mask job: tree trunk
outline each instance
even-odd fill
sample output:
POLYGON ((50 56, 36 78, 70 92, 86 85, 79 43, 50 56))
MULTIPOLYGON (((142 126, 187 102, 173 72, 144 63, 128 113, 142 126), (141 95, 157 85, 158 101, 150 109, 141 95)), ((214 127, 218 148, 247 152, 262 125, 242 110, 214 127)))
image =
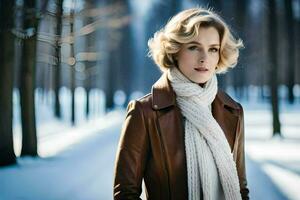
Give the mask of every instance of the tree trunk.
MULTIPOLYGON (((86 60, 85 63, 85 72, 84 70, 85 76, 84 85, 86 93, 85 115, 85 116, 87 120, 89 119, 90 111, 90 97, 89 99, 91 89, 92 87, 92 81, 93 75, 90 70, 91 69, 94 67, 95 67, 97 61, 86 60)), ((97 39, 96 34, 97 31, 93 32, 86 36, 85 45, 85 50, 87 53, 91 52, 95 52, 95 40, 97 39)), ((84 8, 88 10, 93 8, 95 5, 96 4, 92 1, 94 0, 86 0, 84 8)), ((84 23, 86 24, 90 24, 94 22, 94 18, 92 17, 87 17, 84 19, 84 23)))
POLYGON ((21 110, 22 132, 22 145, 21 156, 37 156, 37 136, 36 131, 35 108, 34 96, 35 80, 35 75, 36 53, 37 32, 38 22, 36 8, 36 4, 35 0, 29 0, 24 2, 24 10, 25 14, 24 25, 24 30, 26 30, 27 34, 26 38, 23 40, 22 57, 20 80, 20 96, 21 110))
POLYGON ((11 31, 14 23, 14 15, 11 13, 14 13, 14 1, 6 0, 4 1, 0 1, 0 37, 0 41, 2 48, 0 52, 0 64, 1 68, 0 79, 0 166, 4 166, 16 163, 16 157, 14 153, 13 142, 12 119, 13 115, 12 110, 12 100, 13 78, 13 68, 14 46, 14 38, 11 31))
MULTIPOLYGON (((60 75, 61 73, 61 45, 59 41, 57 39, 55 50, 55 57, 57 58, 57 62, 54 71, 55 69, 55 73, 54 78, 55 78, 54 83, 55 84, 54 89, 55 98, 54 107, 55 115, 57 118, 61 118, 61 113, 59 97, 59 92, 61 81, 60 75)), ((62 38, 61 37, 62 31, 62 25, 63 5, 63 0, 56 0, 57 7, 56 20, 56 34, 58 39, 62 38)))
POLYGON ((86 110, 85 115, 86 113, 86 119, 89 119, 90 111, 90 97, 89 99, 90 92, 90 88, 88 88, 90 87, 86 88, 86 110))
MULTIPOLYGON (((70 62, 69 62, 71 69, 70 68, 71 74, 70 80, 71 100, 71 121, 72 125, 75 125, 76 121, 75 123, 75 65, 76 63, 75 58, 74 45, 75 39, 71 42, 70 47, 70 62)), ((70 15, 70 34, 73 38, 74 36, 74 11, 75 13, 74 9, 76 8, 72 8, 70 15)))
POLYGON ((74 66, 75 65, 71 66, 71 89, 70 87, 71 91, 71 121, 72 125, 75 125, 76 124, 75 117, 76 117, 75 114, 75 71, 74 66))
MULTIPOLYGON (((249 28, 245 26, 245 22, 247 15, 247 0, 235 0, 236 16, 237 21, 236 21, 238 33, 238 35, 242 38, 246 39, 246 32, 245 28, 249 28)), ((245 87, 247 79, 247 77, 245 73, 245 69, 244 67, 247 63, 245 57, 241 53, 239 57, 239 62, 236 70, 235 73, 237 84, 238 97, 241 98, 245 98, 245 87)), ((248 55, 247 48, 245 50, 245 55, 248 55)))
POLYGON ((287 71, 288 69, 287 76, 288 98, 289 103, 294 103, 294 98, 293 87, 295 83, 295 45, 294 26, 294 20, 292 6, 292 0, 285 0, 285 10, 287 38, 289 48, 286 50, 288 51, 287 56, 288 54, 287 63, 287 71))
POLYGON ((276 5, 276 0, 270 0, 266 2, 268 2, 269 14, 268 13, 269 21, 269 35, 269 46, 269 58, 270 60, 268 68, 270 73, 269 72, 269 77, 271 92, 272 113, 273 115, 273 136, 277 135, 281 136, 281 129, 279 117, 278 93, 278 75, 277 70, 278 72, 277 51, 277 26, 276 5))
POLYGON ((108 73, 106 79, 107 82, 106 85, 104 92, 105 92, 105 111, 107 112, 113 109, 114 107, 114 94, 116 87, 115 88, 116 80, 115 81, 114 78, 115 73, 114 71, 117 66, 118 62, 118 57, 116 56, 118 53, 116 49, 112 50, 109 56, 109 60, 108 73))
MULTIPOLYGON (((120 69, 120 75, 121 79, 119 83, 118 88, 124 91, 126 95, 126 99, 124 105, 125 107, 129 103, 130 99, 129 100, 130 95, 133 91, 134 79, 132 76, 135 74, 133 68, 134 63, 133 60, 135 57, 133 53, 134 49, 134 43, 135 39, 133 36, 132 31, 132 23, 127 24, 121 28, 122 35, 119 48, 118 47, 118 51, 121 51, 119 60, 121 64, 120 69)), ((132 15, 130 7, 130 0, 123 0, 124 8, 124 16, 130 16, 132 15)))

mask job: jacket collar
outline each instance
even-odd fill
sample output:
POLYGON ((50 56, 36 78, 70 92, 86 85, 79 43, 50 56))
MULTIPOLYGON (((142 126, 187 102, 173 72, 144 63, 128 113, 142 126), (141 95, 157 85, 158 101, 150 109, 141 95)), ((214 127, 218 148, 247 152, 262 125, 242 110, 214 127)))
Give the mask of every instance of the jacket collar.
MULTIPOLYGON (((152 87, 152 96, 153 100, 152 103, 152 107, 154 110, 158 110, 166 108, 171 106, 175 106, 176 104, 176 95, 167 77, 167 73, 163 73, 161 77, 156 82, 152 87)), ((219 89, 213 104, 217 103, 222 105, 224 107, 225 105, 233 109, 239 109, 239 105, 233 100, 224 92, 219 89)))

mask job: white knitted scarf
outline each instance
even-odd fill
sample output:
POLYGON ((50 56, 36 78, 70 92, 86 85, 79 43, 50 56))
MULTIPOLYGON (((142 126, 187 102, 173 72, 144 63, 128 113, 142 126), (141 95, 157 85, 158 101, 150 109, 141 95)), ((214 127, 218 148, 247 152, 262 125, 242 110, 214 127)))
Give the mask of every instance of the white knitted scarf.
POLYGON ((181 112, 186 119, 185 124, 185 142, 188 180, 188 192, 189 200, 198 200, 201 198, 200 193, 200 183, 203 191, 203 199, 210 200, 214 198, 215 194, 213 194, 215 184, 212 180, 212 170, 209 165, 208 154, 212 155, 215 164, 218 172, 218 179, 220 180, 226 200, 237 200, 241 199, 239 181, 236 167, 230 147, 221 128, 212 115, 209 107, 215 98, 218 90, 216 74, 207 82, 203 88, 196 83, 192 82, 188 79, 175 67, 168 70, 167 75, 176 94, 176 100, 181 112))

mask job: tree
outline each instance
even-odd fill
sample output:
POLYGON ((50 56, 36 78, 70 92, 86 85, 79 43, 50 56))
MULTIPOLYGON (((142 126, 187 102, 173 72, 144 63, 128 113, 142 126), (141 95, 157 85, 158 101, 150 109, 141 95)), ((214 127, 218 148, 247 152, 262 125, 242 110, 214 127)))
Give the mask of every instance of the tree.
MULTIPOLYGON (((245 73, 245 68, 240 66, 243 66, 247 64, 245 57, 241 56, 239 58, 239 63, 234 74, 234 86, 238 97, 240 98, 244 97, 244 90, 247 77, 245 73)), ((239 35, 242 38, 246 38, 245 22, 247 14, 247 4, 248 4, 247 0, 235 0, 234 3, 235 3, 236 17, 236 24, 239 35)), ((247 47, 246 50, 245 55, 249 54, 247 51, 247 47)))
POLYGON ((56 117, 61 118, 61 113, 59 97, 59 90, 61 82, 60 78, 61 72, 60 67, 61 69, 61 45, 59 41, 60 37, 61 38, 62 30, 62 26, 63 6, 63 0, 56 0, 57 11, 56 16, 56 32, 57 38, 55 46, 55 56, 57 60, 56 61, 54 80, 54 87, 55 93, 54 91, 55 96, 54 107, 55 115, 56 117))
POLYGON ((111 12, 107 17, 111 23, 111 24, 108 23, 107 29, 107 33, 109 40, 107 47, 109 50, 108 61, 107 59, 108 64, 105 79, 105 83, 104 90, 106 98, 105 101, 105 106, 106 112, 114 108, 114 94, 117 89, 122 89, 129 94, 130 88, 130 82, 128 79, 131 69, 131 62, 130 57, 132 49, 130 35, 130 29, 127 18, 129 13, 129 1, 115 0, 110 2, 108 5, 113 6, 117 9, 119 7, 119 12, 111 12), (114 21, 119 21, 119 26, 112 26, 114 21))
MULTIPOLYGON (((131 23, 128 23, 123 26, 120 31, 122 34, 121 39, 118 50, 119 52, 119 58, 120 62, 118 66, 119 66, 119 74, 120 80, 118 83, 117 87, 125 92, 127 96, 125 104, 125 107, 129 102, 130 98, 129 100, 130 93, 132 93, 133 87, 132 76, 134 76, 133 63, 134 56, 133 52, 134 44, 133 32, 132 30, 131 23)), ((127 0, 123 1, 124 7, 122 15, 126 16, 130 16, 132 15, 130 6, 130 2, 131 1, 127 0)))
POLYGON ((278 93, 278 75, 277 48, 277 26, 276 5, 276 0, 268 0, 268 6, 269 10, 268 17, 268 25, 269 35, 268 33, 269 43, 268 45, 269 49, 269 64, 268 69, 270 70, 269 77, 269 82, 271 90, 271 102, 272 106, 273 122, 273 136, 277 135, 281 136, 281 129, 279 117, 278 93))
POLYGON ((286 30, 288 45, 290 47, 286 50, 288 51, 287 56, 288 54, 287 63, 287 78, 288 96, 288 100, 291 104, 295 102, 294 101, 293 87, 295 83, 295 47, 294 20, 292 6, 292 0, 285 0, 284 2, 285 4, 285 8, 286 30))
POLYGON ((23 40, 21 64, 20 83, 20 95, 22 130, 22 145, 21 156, 37 156, 37 136, 36 131, 35 108, 34 96, 35 80, 36 51, 37 36, 38 24, 38 13, 36 7, 36 0, 28 0, 24 2, 24 13, 25 15, 23 24, 26 36, 23 40))
POLYGON ((106 80, 105 95, 106 96, 105 103, 105 111, 107 112, 114 108, 114 93, 116 89, 116 81, 114 78, 115 68, 120 64, 118 55, 119 51, 115 49, 112 49, 110 53, 109 60, 109 64, 107 72, 106 80))
POLYGON ((16 163, 16 157, 14 153, 13 144, 12 117, 12 100, 13 78, 13 67, 14 45, 14 38, 12 32, 14 21, 14 15, 11 14, 15 12, 14 11, 15 1, 7 0, 2 0, 0 3, 0 41, 2 48, 0 52, 0 64, 1 68, 0 79, 0 166, 4 166, 16 163))
MULTIPOLYGON (((74 41, 75 43, 74 36, 74 24, 75 12, 74 7, 71 8, 70 19, 70 34, 73 39, 71 42, 70 47, 70 57, 69 61, 71 73, 70 77, 71 81, 70 80, 71 98, 71 121, 72 125, 75 125, 75 65, 76 63, 75 56, 74 41)), ((75 4, 73 1, 73 5, 75 4)))
POLYGON ((91 73, 87 73, 87 78, 85 80, 86 96, 86 102, 85 111, 86 119, 88 119, 90 114, 90 100, 91 84, 91 77, 88 75, 91 73))
MULTIPOLYGON (((90 95, 92 87, 92 78, 94 78, 99 73, 93 73, 94 69, 96 66, 97 58, 95 59, 91 59, 89 55, 84 58, 84 68, 84 85, 86 92, 86 98, 85 113, 86 119, 88 119, 90 114, 90 95)), ((97 40, 97 30, 96 30, 86 35, 85 40, 85 50, 87 55, 94 53, 95 53, 96 45, 95 41, 97 40)), ((90 11, 95 5, 95 4, 94 0, 86 0, 85 2, 85 6, 84 6, 86 11, 90 11)), ((85 26, 87 26, 93 23, 95 17, 87 16, 83 19, 85 26)))

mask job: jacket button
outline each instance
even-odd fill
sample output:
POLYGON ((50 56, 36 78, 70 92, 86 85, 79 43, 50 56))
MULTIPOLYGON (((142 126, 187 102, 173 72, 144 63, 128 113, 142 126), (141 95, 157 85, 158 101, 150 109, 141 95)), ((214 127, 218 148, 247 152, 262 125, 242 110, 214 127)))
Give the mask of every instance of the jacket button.
POLYGON ((154 105, 154 108, 157 109, 158 107, 158 105, 154 105))

